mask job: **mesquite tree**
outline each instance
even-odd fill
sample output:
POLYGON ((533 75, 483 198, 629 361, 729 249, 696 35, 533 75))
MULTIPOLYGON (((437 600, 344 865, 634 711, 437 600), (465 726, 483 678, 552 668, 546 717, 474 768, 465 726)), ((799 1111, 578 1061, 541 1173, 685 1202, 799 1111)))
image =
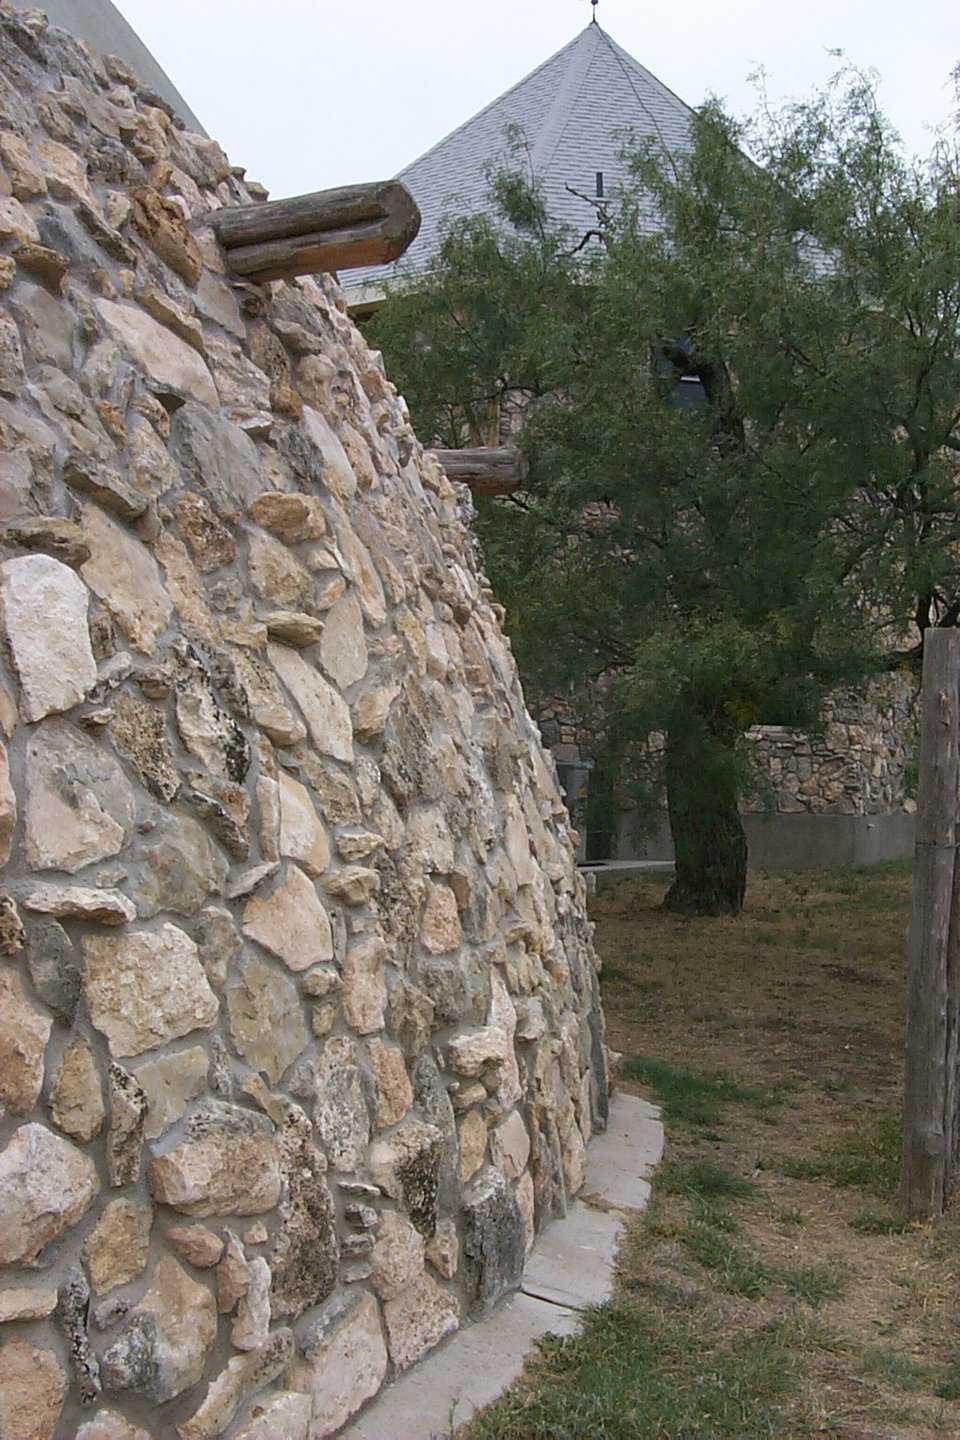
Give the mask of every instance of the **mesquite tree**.
POLYGON ((480 504, 479 527, 525 680, 535 691, 577 694, 624 776, 660 766, 678 867, 667 905, 691 913, 738 913, 745 893, 747 850, 738 808, 750 779, 749 727, 761 722, 815 727, 826 690, 914 657, 924 627, 960 617, 960 345, 960 194, 955 153, 942 144, 924 166, 906 164, 867 83, 848 74, 815 99, 738 125, 711 103, 693 117, 690 150, 670 155, 653 145, 630 157, 631 183, 600 207, 588 237, 555 225, 522 165, 492 177, 495 214, 450 221, 440 258, 428 276, 392 295, 371 325, 422 435, 448 445, 490 442, 504 409, 514 414, 531 473, 522 493, 480 504))

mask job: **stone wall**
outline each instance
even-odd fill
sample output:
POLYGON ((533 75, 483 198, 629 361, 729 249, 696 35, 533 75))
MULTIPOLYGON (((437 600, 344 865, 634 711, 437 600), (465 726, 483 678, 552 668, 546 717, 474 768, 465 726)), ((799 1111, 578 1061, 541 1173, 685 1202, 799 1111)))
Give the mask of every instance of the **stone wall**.
POLYGON ((825 704, 823 732, 815 738, 781 726, 759 726, 750 734, 756 745, 758 768, 767 783, 747 809, 752 814, 769 808, 781 814, 884 815, 913 807, 908 780, 908 768, 913 758, 916 727, 917 686, 909 676, 903 674, 873 684, 862 694, 842 693, 829 697, 825 704))
POLYGON ((126 70, 0 1, 0 722, 0 990, 0 1435, 25 1440, 202 1440, 221 1435, 294 1440, 332 1435, 387 1380, 517 1284, 534 1235, 584 1183, 586 1140, 607 1114, 607 1071, 593 951, 563 803, 533 724, 469 535, 469 502, 421 452, 400 400, 327 281, 254 288, 229 284, 206 215, 254 196, 214 142, 182 131, 126 70))

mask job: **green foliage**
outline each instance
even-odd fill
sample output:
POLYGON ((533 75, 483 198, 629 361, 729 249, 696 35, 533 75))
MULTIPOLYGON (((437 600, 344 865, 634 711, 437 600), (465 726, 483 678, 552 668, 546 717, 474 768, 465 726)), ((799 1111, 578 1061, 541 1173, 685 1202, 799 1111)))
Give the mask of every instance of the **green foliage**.
POLYGON ((761 1091, 741 1085, 723 1074, 701 1075, 678 1068, 658 1059, 637 1057, 626 1061, 623 1068, 624 1077, 650 1086, 662 1107, 667 1120, 698 1126, 712 1126, 719 1120, 723 1104, 739 1103, 762 1107, 768 1098, 761 1091))
POLYGON ((658 1177, 658 1185, 668 1193, 713 1199, 723 1197, 743 1199, 752 1198, 756 1192, 755 1185, 709 1161, 687 1162, 689 1163, 669 1162, 662 1167, 658 1177))
POLYGON ((813 1181, 825 1181, 840 1188, 860 1188, 885 1198, 895 1194, 899 1183, 902 1142, 902 1121, 899 1115, 889 1113, 851 1134, 842 1141, 822 1149, 814 1157, 790 1157, 779 1160, 776 1167, 782 1173, 792 1178, 813 1181))
POLYGON ((422 434, 448 446, 497 442, 500 412, 516 410, 531 476, 522 494, 479 502, 478 528, 525 682, 535 692, 568 694, 596 735, 601 765, 616 778, 616 801, 647 803, 665 782, 678 853, 678 887, 698 910, 739 909, 745 861, 736 803, 751 783, 747 730, 758 721, 815 728, 825 690, 862 679, 887 664, 908 628, 960 619, 960 436, 960 236, 956 156, 941 147, 924 167, 905 163, 866 83, 849 72, 819 96, 738 126, 714 103, 694 115, 691 150, 668 156, 656 145, 630 157, 630 182, 609 206, 599 242, 552 223, 516 136, 513 168, 492 178, 494 216, 450 218, 439 261, 428 276, 392 295, 370 326, 422 434), (706 400, 698 409, 677 404, 681 377, 697 376, 706 400))

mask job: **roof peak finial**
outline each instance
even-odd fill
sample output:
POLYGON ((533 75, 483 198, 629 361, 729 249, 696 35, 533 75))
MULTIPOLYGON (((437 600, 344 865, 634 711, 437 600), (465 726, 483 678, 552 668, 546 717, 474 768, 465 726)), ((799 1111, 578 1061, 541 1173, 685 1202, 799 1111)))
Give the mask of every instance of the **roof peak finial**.
POLYGON ((597 7, 599 3, 599 0, 590 0, 592 7, 592 24, 598 24, 597 17, 597 7))

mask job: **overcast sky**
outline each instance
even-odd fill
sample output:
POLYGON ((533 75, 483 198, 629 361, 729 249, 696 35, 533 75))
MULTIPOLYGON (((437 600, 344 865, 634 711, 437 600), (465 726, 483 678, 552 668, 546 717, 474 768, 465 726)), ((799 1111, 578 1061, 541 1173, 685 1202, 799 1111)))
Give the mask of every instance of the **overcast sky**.
MULTIPOLYGON (((591 19, 589 0, 116 0, 211 134, 276 197, 391 176, 568 42, 591 19)), ((828 51, 841 48, 854 63, 880 72, 883 105, 913 152, 928 152, 932 129, 953 112, 949 72, 960 59, 960 7, 952 0, 740 0, 681 0, 666 4, 642 0, 601 0, 597 17, 615 40, 693 106, 712 93, 724 98, 737 114, 751 108, 750 72, 762 64, 774 97, 803 95, 837 66, 828 51)))

